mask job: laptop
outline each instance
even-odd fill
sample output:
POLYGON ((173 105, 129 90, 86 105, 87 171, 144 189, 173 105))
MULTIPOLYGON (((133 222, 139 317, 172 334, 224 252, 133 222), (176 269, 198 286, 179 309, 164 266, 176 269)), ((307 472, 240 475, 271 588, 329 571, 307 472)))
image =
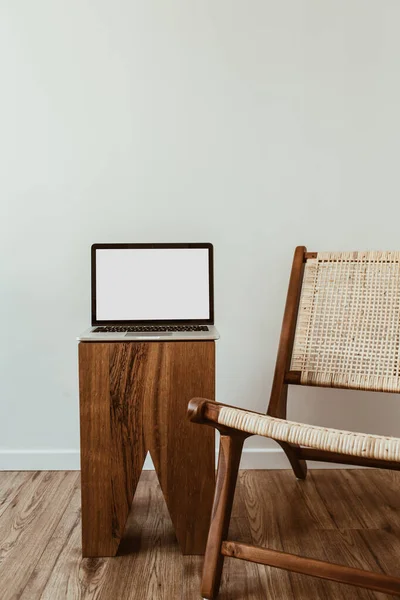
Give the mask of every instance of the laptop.
POLYGON ((220 337, 214 325, 213 271, 213 247, 211 243, 158 244, 94 244, 91 249, 92 326, 78 337, 78 341, 140 341, 215 340, 220 337))

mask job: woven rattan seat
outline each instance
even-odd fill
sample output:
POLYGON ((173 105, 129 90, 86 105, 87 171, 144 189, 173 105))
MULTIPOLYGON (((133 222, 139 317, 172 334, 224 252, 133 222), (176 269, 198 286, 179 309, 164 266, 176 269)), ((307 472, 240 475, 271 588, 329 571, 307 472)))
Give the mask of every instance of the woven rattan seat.
POLYGON ((350 432, 298 423, 229 407, 221 407, 218 416, 218 423, 225 426, 251 434, 264 436, 279 441, 347 455, 392 461, 400 461, 400 439, 398 438, 350 432))

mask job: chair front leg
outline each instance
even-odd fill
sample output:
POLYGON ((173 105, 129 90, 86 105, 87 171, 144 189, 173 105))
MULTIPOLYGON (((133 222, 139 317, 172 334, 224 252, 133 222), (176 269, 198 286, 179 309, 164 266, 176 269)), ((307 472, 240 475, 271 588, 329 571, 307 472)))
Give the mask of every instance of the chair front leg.
POLYGON ((233 502, 243 444, 248 435, 238 432, 234 432, 228 435, 221 434, 216 486, 210 527, 205 555, 202 582, 202 597, 211 600, 217 597, 220 586, 224 557, 221 553, 221 545, 227 538, 233 502))

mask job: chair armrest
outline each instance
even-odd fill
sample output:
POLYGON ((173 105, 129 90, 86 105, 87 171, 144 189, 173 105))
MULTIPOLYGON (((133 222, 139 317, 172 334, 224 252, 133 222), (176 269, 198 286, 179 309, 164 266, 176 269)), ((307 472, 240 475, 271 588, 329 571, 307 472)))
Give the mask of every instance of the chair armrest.
MULTIPOLYGON (((292 447, 304 447, 331 454, 347 455, 400 464, 400 438, 389 437, 380 435, 353 432, 294 422, 250 411, 200 398, 194 398, 189 405, 189 416, 193 422, 208 424, 215 427, 224 435, 234 436, 241 435, 245 437, 252 435, 260 435, 274 440, 281 444, 288 444, 292 447)), ((301 457, 302 451, 298 451, 296 455, 301 457)))
MULTIPOLYGON (((253 435, 252 433, 245 433, 239 429, 225 425, 219 423, 218 419, 220 410, 223 408, 234 408, 237 410, 241 410, 239 408, 224 404, 218 403, 209 399, 203 398, 192 398, 188 405, 188 417, 192 422, 212 426, 219 430, 223 434, 231 434, 235 432, 239 432, 246 437, 249 437, 253 435)), ((245 413, 252 412, 255 414, 260 414, 253 411, 246 410, 245 413)))
POLYGON ((218 416, 221 405, 211 400, 204 398, 192 398, 189 402, 187 416, 192 422, 211 425, 214 423, 218 423, 218 416))

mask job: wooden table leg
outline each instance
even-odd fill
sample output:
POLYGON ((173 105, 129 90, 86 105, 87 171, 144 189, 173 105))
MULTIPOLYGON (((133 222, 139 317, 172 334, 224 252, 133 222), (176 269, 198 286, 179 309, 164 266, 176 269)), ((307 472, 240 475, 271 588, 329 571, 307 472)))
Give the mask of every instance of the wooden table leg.
POLYGON ((156 380, 155 371, 159 370, 157 390, 153 392, 145 405, 146 441, 151 454, 181 549, 184 554, 204 554, 211 514, 215 484, 215 432, 210 428, 202 428, 189 421, 187 417, 188 399, 195 397, 198 390, 201 397, 215 397, 215 342, 172 342, 155 344, 151 347, 153 359, 149 361, 154 373, 149 379, 156 380))
POLYGON ((198 396, 214 398, 215 364, 215 342, 161 342, 98 343, 80 342, 79 348, 82 499, 82 534, 83 556, 115 556, 122 536, 146 453, 150 450, 183 554, 200 554, 204 552, 214 492, 214 431, 197 427, 186 419, 187 404, 191 397, 198 396))

